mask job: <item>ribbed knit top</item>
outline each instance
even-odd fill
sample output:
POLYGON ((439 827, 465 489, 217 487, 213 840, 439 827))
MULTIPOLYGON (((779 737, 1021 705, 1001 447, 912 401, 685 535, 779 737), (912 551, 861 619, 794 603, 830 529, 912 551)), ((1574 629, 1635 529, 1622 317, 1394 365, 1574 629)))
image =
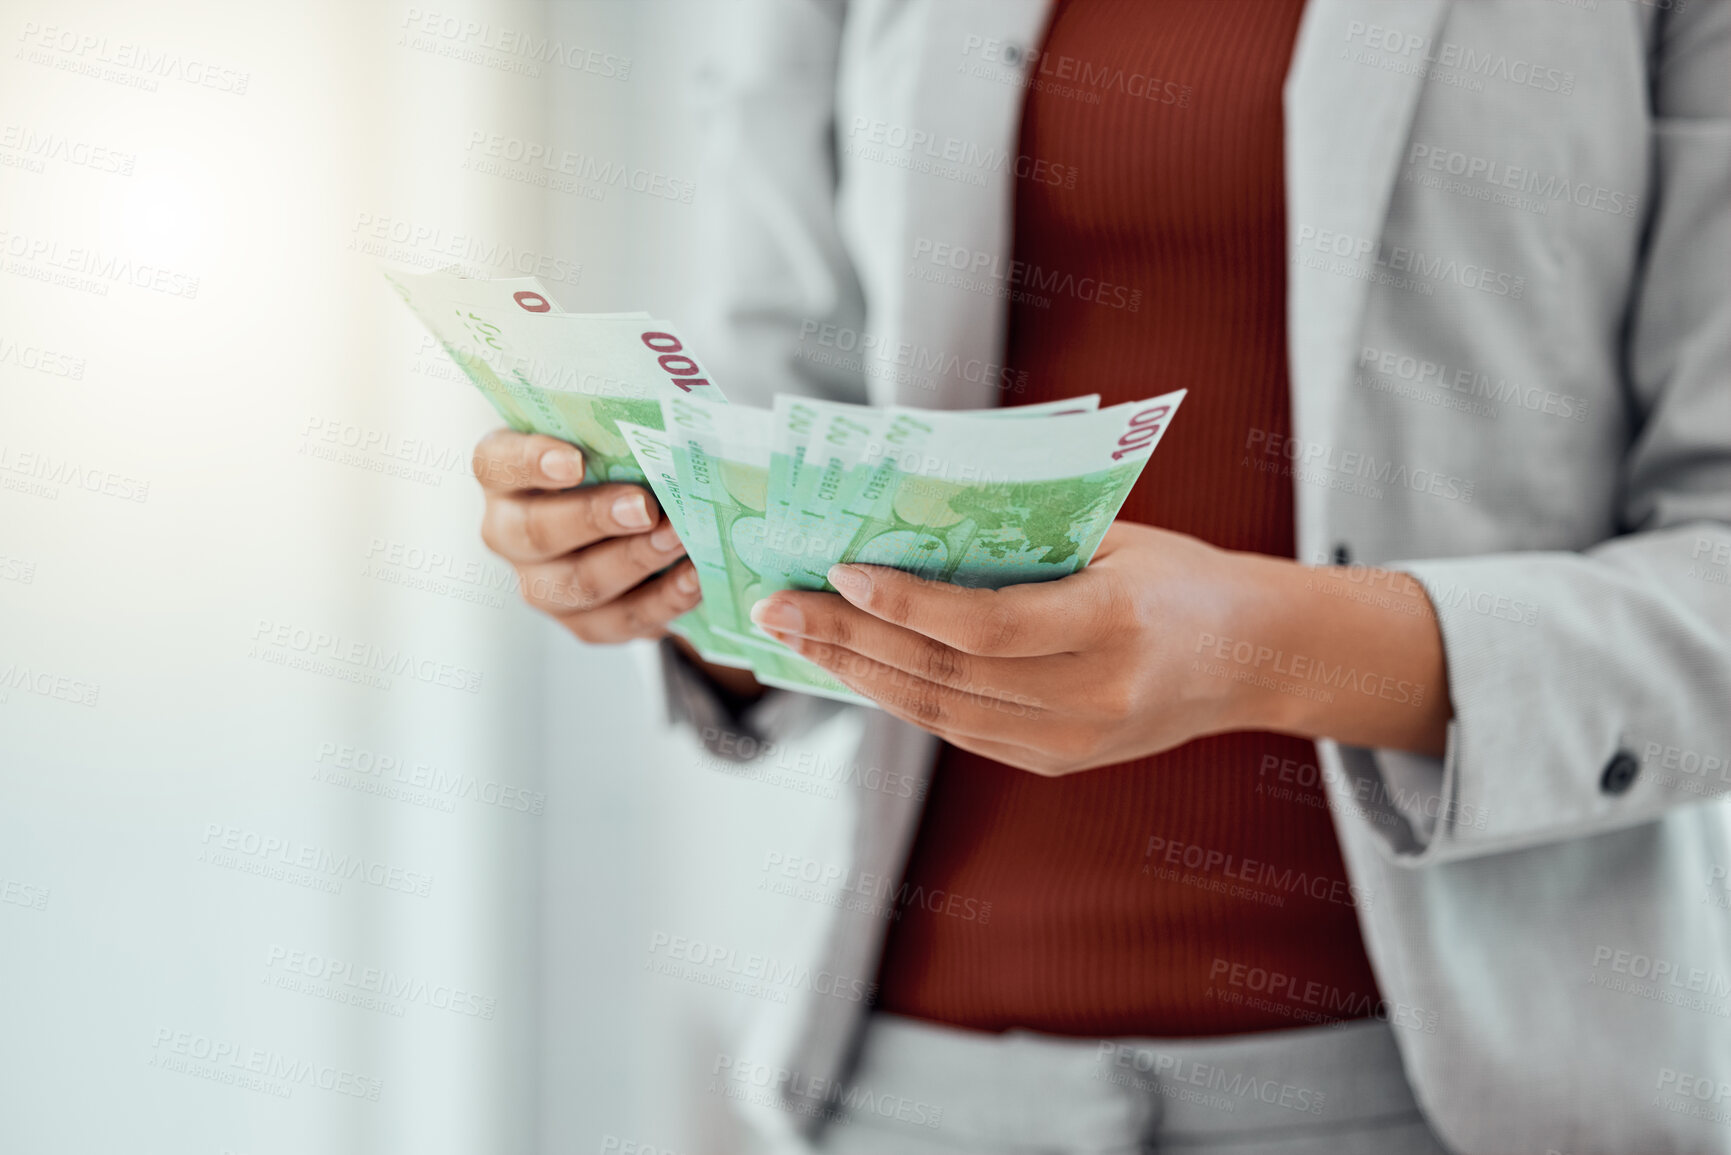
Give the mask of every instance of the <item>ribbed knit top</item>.
MULTIPOLYGON (((1292 481, 1247 463, 1249 432, 1288 433, 1281 91, 1302 6, 1301 0, 1058 0, 1030 74, 1020 136, 1013 248, 1030 273, 1010 314, 1006 367, 1025 373, 1026 392, 1005 397, 1008 405, 1099 392, 1105 405, 1187 387, 1188 398, 1119 516, 1197 536, 1225 548, 1294 556, 1292 481), (1036 286, 1089 283, 1109 290, 1041 293, 1036 286)), ((992 1032, 1017 1027, 1073 1036, 1198 1036, 1300 1026, 1375 1013, 1378 1000, 1311 742, 1262 732, 1206 738, 1153 757, 1049 780, 946 745, 941 755, 879 976, 883 1010, 992 1032)))

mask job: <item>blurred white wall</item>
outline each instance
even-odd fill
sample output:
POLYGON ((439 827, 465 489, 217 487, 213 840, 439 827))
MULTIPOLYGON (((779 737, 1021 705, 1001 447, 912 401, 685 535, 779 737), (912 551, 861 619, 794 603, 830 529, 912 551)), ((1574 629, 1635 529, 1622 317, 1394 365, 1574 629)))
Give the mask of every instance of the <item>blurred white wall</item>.
POLYGON ((681 311, 690 205, 581 180, 550 189, 520 178, 537 170, 486 158, 495 134, 696 183, 693 133, 681 99, 708 6, 614 0, 426 5, 328 0, 293 5, 0 1, 0 655, 0 1151, 281 1154, 601 1151, 613 1136, 666 1147, 655 1091, 654 994, 640 988, 643 894, 688 869, 664 859, 651 824, 667 786, 643 768, 657 723, 623 654, 585 650, 520 605, 509 570, 482 549, 469 449, 497 420, 381 281, 376 264, 543 275, 568 309, 681 311))

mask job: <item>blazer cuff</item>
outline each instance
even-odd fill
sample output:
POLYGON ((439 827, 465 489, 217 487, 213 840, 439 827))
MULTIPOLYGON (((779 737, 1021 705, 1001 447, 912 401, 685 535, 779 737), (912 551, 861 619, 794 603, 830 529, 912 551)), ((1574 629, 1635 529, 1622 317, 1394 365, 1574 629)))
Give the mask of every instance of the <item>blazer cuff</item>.
POLYGON ((1427 864, 1440 849, 1439 835, 1462 818, 1472 822, 1471 806, 1458 800, 1454 768, 1458 746, 1456 721, 1448 724, 1445 753, 1440 757, 1397 750, 1367 748, 1322 741, 1323 763, 1335 762, 1335 772, 1324 771, 1336 809, 1364 825, 1389 857, 1402 865, 1413 866, 1427 864))
POLYGON ((724 691, 684 654, 670 638, 661 640, 654 652, 667 722, 674 727, 686 727, 710 755, 723 762, 744 765, 822 723, 840 710, 852 708, 840 702, 769 687, 761 697, 745 703, 724 691))
POLYGON ((1595 834, 1654 820, 1673 808, 1724 795, 1731 784, 1723 753, 1731 737, 1724 703, 1731 656, 1717 592, 1685 573, 1690 555, 1720 538, 1693 527, 1675 527, 1608 540, 1586 553, 1547 551, 1395 563, 1423 586, 1435 611, 1447 660, 1449 694, 1454 714, 1442 763, 1389 751, 1328 745, 1339 782, 1330 782, 1331 797, 1340 807, 1362 809, 1398 863, 1413 865, 1469 858, 1595 834), (1663 773, 1672 753, 1681 769, 1663 773), (1681 762, 1694 753, 1695 770, 1681 762))

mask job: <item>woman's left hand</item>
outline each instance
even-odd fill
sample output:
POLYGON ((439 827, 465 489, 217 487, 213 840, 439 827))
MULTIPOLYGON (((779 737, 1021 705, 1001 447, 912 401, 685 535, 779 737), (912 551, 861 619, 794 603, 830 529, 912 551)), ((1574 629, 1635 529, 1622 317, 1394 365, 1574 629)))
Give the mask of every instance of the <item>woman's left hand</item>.
POLYGON ((1220 608, 1216 592, 1227 554, 1192 538, 1142 525, 1115 522, 1088 568, 1061 580, 986 590, 929 581, 881 566, 837 565, 829 577, 841 595, 781 592, 758 604, 753 619, 793 649, 890 712, 969 750, 1038 773, 1054 775, 1119 762, 1168 748, 1229 726, 1222 688, 1215 679, 1196 680, 1186 674, 1191 644, 1220 608))
MULTIPOLYGON (((754 606, 753 620, 785 644, 892 713, 967 750, 1043 775, 1059 775, 1151 755, 1205 735, 1244 728, 1317 733, 1333 712, 1306 688, 1270 689, 1263 654, 1326 659, 1285 644, 1300 615, 1331 637, 1315 636, 1317 651, 1350 643, 1356 633, 1386 668, 1374 676, 1388 682, 1390 614, 1340 596, 1319 598, 1309 575, 1329 572, 1257 555, 1229 552, 1174 532, 1122 521, 1113 524, 1088 568, 1060 580, 985 590, 933 582, 879 566, 845 565, 832 568, 829 579, 841 594, 781 591, 754 606), (1259 659, 1241 672, 1233 651, 1259 659), (1289 608, 1269 610, 1285 593, 1289 608), (1215 660, 1224 641, 1228 661, 1215 660)), ((1377 713, 1414 735, 1402 748, 1440 749, 1448 695, 1403 678, 1407 700, 1395 709, 1377 696, 1345 703, 1349 713, 1377 713), (1442 700, 1441 720, 1417 717, 1435 711, 1442 700)), ((1441 645, 1427 599, 1408 578, 1423 609, 1437 676, 1441 674, 1441 645)), ((1384 737, 1388 725, 1371 725, 1371 737, 1384 737)), ((1412 673, 1429 669, 1421 653, 1412 673)))

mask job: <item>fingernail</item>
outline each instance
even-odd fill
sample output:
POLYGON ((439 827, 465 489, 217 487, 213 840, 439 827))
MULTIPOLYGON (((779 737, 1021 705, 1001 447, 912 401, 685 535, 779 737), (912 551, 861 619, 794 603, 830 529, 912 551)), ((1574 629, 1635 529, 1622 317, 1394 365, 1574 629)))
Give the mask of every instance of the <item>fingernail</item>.
POLYGON ((835 565, 828 570, 827 576, 829 583, 848 600, 857 604, 868 597, 872 587, 871 580, 864 571, 848 565, 835 565))
POLYGON ((651 524, 644 499, 641 494, 632 494, 621 497, 612 504, 612 514, 617 523, 627 528, 646 528, 651 524))
POLYGON ((694 571, 687 569, 679 574, 675 579, 675 585, 682 593, 689 594, 696 592, 700 583, 694 571))
POLYGON ((793 604, 764 599, 754 604, 750 614, 752 621, 767 630, 783 632, 798 635, 804 632, 804 621, 802 612, 793 604))
POLYGON ((574 450, 563 448, 557 448, 546 451, 541 457, 539 463, 541 472, 550 479, 557 482, 575 482, 580 476, 580 459, 574 450))
POLYGON ((650 543, 653 548, 662 552, 671 552, 680 547, 680 542, 677 533, 671 525, 663 525, 650 536, 650 543))

